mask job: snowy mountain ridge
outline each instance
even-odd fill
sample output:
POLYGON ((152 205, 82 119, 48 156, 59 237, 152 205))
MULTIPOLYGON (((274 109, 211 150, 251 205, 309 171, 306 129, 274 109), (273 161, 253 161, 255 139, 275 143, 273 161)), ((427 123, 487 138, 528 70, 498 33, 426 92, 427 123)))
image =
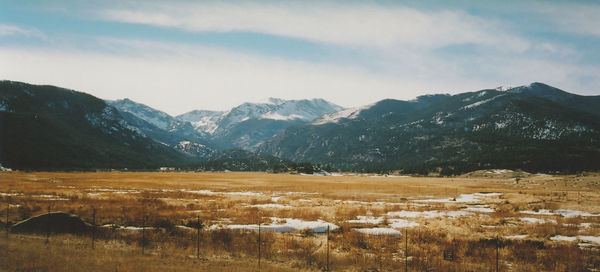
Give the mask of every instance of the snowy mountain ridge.
POLYGON ((264 120, 295 121, 310 122, 326 114, 329 114, 343 110, 342 107, 321 99, 288 100, 272 97, 256 103, 247 102, 223 112, 217 111, 206 111, 198 110, 185 113, 176 117, 180 120, 191 122, 197 131, 212 134, 218 133, 244 121, 253 120, 264 120))

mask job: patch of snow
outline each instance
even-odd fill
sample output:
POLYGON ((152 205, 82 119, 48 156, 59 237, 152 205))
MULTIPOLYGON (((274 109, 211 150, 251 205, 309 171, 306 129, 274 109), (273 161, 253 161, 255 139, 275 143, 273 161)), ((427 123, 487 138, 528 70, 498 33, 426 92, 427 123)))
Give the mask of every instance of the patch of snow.
POLYGON ((278 202, 281 197, 279 196, 275 196, 277 197, 272 197, 271 200, 273 202, 278 202))
POLYGON ((587 212, 575 210, 557 209, 559 210, 555 210, 554 213, 562 216, 566 218, 572 218, 581 216, 582 217, 596 217, 600 216, 600 214, 592 214, 587 212))
POLYGON ((558 235, 548 238, 553 241, 563 241, 572 242, 576 241, 577 237, 573 236, 567 236, 558 235))
POLYGON ((598 244, 600 245, 600 236, 578 236, 578 239, 582 241, 587 242, 598 244))
POLYGON ((265 208, 273 208, 284 209, 288 209, 292 208, 291 206, 287 205, 278 204, 274 203, 269 203, 267 204, 259 204, 251 205, 248 207, 265 208))
POLYGON ((395 228, 408 228, 415 227, 419 226, 419 224, 415 222, 401 219, 388 219, 388 220, 390 227, 395 228))
POLYGON ((342 119, 354 119, 358 117, 362 111, 363 110, 367 109, 373 106, 374 104, 370 105, 369 105, 362 107, 345 109, 331 114, 327 114, 317 119, 311 124, 316 125, 321 125, 329 123, 337 123, 342 119))
POLYGON ((487 205, 469 205, 468 207, 463 210, 474 212, 485 213, 492 213, 496 211, 487 205))
POLYGON ((373 235, 377 235, 396 236, 401 236, 401 232, 392 228, 362 228, 358 229, 353 229, 356 231, 364 234, 373 235))
POLYGON ((582 217, 596 217, 600 216, 600 214, 592 214, 588 212, 573 210, 560 209, 556 210, 553 212, 549 210, 545 209, 541 209, 536 212, 537 211, 521 211, 520 213, 526 214, 537 215, 559 215, 566 218, 572 218, 581 216, 582 217))
POLYGON ((454 198, 432 199, 419 200, 415 200, 415 202, 422 202, 443 203, 466 203, 477 202, 481 201, 481 198, 486 197, 494 197, 504 195, 501 193, 475 193, 473 194, 462 194, 458 196, 460 197, 454 198))
POLYGON ((550 211, 551 210, 544 209, 540 209, 537 211, 521 211, 519 212, 523 214, 538 215, 554 215, 556 214, 550 211))
POLYGON ((55 195, 49 195, 44 194, 40 195, 32 195, 32 197, 41 198, 46 200, 57 201, 64 201, 71 200, 67 198, 63 198, 59 196, 55 195))
POLYGON ((368 224, 379 224, 383 222, 385 218, 381 217, 376 217, 378 218, 371 216, 357 216, 358 219, 349 220, 345 221, 349 223, 368 224))
POLYGON ((448 217, 455 218, 465 216, 470 216, 474 214, 472 212, 464 211, 421 211, 423 212, 415 211, 399 211, 397 212, 388 212, 387 215, 391 217, 395 217, 418 218, 420 217, 425 218, 448 217))
POLYGON ((509 239, 524 239, 528 237, 528 235, 508 235, 510 236, 505 236, 502 238, 509 239))
POLYGON ((260 116, 260 119, 282 120, 287 120, 304 119, 304 116, 299 115, 297 114, 293 114, 287 115, 285 116, 275 112, 270 112, 260 116))
POLYGON ((465 110, 474 108, 486 103, 487 103, 496 99, 499 97, 505 96, 504 95, 503 93, 502 95, 498 95, 488 99, 483 100, 467 105, 460 108, 458 109, 461 110, 465 110))
MULTIPOLYGON (((267 231, 282 232, 290 232, 302 230, 309 229, 317 233, 323 233, 327 231, 327 227, 329 226, 330 230, 334 230, 338 228, 338 226, 334 224, 321 220, 313 221, 306 221, 299 219, 288 218, 280 219, 282 218, 271 217, 272 223, 268 225, 261 225, 261 230, 267 231)), ((220 229, 218 228, 247 230, 258 231, 258 224, 251 224, 249 225, 234 225, 216 226, 214 225, 209 228, 211 229, 220 229)))
POLYGON ((556 220, 550 219, 543 219, 527 217, 523 217, 519 218, 519 221, 534 224, 538 224, 551 223, 555 224, 557 223, 556 220))
POLYGON ((219 193, 215 192, 214 192, 210 190, 180 190, 183 192, 198 194, 205 195, 214 195, 219 193))
POLYGON ((246 196, 262 196, 263 194, 264 193, 256 192, 245 191, 243 192, 225 192, 222 194, 229 195, 246 196))

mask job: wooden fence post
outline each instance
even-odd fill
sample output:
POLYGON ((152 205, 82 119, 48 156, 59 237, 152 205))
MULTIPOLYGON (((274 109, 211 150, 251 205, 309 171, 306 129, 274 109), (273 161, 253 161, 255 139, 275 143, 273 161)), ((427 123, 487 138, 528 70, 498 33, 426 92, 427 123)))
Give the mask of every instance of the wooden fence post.
POLYGON ((46 242, 46 244, 49 244, 50 230, 50 216, 51 206, 49 205, 48 204, 47 213, 48 211, 47 216, 46 225, 47 229, 46 242))
POLYGON ((496 272, 499 272, 499 238, 497 234, 496 243, 496 272))
POLYGON ((261 264, 261 223, 259 220, 258 227, 258 267, 260 270, 261 264))
POLYGON ((96 216, 96 210, 97 209, 93 208, 92 229, 92 249, 95 249, 95 236, 96 224, 95 220, 96 216))
POLYGON ((330 236, 329 238, 330 232, 330 227, 331 226, 327 225, 327 241, 326 239, 327 247, 327 256, 326 267, 327 271, 330 271, 329 264, 329 242, 330 236))
POLYGON ((7 196, 7 200, 6 217, 5 225, 6 233, 6 237, 8 240, 9 236, 9 220, 10 202, 10 197, 7 196))
POLYGON ((200 244, 200 232, 201 224, 200 217, 198 214, 197 219, 197 259, 199 259, 199 254, 200 250, 199 246, 200 244))
POLYGON ((142 234, 141 247, 142 255, 144 255, 145 241, 145 229, 146 219, 146 215, 143 216, 142 230, 142 234))
POLYGON ((407 229, 405 229, 405 272, 408 272, 408 257, 407 244, 408 238, 407 233, 407 229))

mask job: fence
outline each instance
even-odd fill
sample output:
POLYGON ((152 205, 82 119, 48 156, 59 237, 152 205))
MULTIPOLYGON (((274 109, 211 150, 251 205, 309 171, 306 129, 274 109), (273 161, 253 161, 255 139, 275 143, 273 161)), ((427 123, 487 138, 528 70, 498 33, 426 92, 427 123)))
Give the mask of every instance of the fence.
MULTIPOLYGON (((257 258, 257 268, 261 269, 262 263, 274 257, 273 244, 284 245, 295 250, 296 258, 304 261, 306 266, 319 268, 325 271, 343 270, 352 265, 351 261, 341 258, 339 252, 332 255, 331 244, 338 250, 345 248, 344 243, 350 241, 350 252, 356 251, 355 265, 362 265, 377 267, 379 271, 427 271, 437 268, 459 267, 469 265, 462 260, 468 257, 464 250, 456 250, 462 247, 455 244, 442 246, 439 252, 425 247, 421 242, 431 238, 418 229, 405 229, 402 237, 378 237, 365 235, 342 228, 332 232, 328 226, 325 233, 313 237, 309 234, 300 237, 298 233, 280 234, 264 231, 260 220, 257 220, 258 232, 243 231, 207 229, 200 215, 196 215, 196 223, 183 231, 176 227, 170 230, 170 226, 160 226, 149 222, 147 213, 142 216, 140 227, 127 230, 120 226, 106 227, 97 224, 98 209, 91 208, 91 215, 85 216, 92 225, 84 236, 89 236, 91 250, 96 248, 97 238, 105 241, 116 240, 137 241, 141 255, 146 255, 148 251, 155 252, 166 246, 154 246, 171 242, 185 244, 187 239, 192 241, 195 258, 200 259, 202 249, 213 248, 213 251, 221 250, 229 254, 257 258), (325 244, 312 243, 321 239, 325 244), (302 239, 310 242, 302 243, 302 239)), ((469 256, 478 256, 489 261, 477 267, 487 267, 487 271, 503 271, 507 269, 502 259, 510 254, 500 252, 510 247, 513 242, 496 237, 478 241, 470 250, 469 256)), ((6 204, 6 238, 9 239, 10 218, 15 216, 16 212, 11 212, 11 200, 7 198, 6 204)), ((46 223, 46 243, 52 243, 51 221, 48 215, 46 223)), ((566 268, 570 270, 577 270, 577 256, 568 255, 574 260, 567 260, 566 268)), ((47 211, 49 215, 52 210, 52 206, 48 204, 47 211)), ((558 250, 553 256, 561 257, 562 253, 558 250)))

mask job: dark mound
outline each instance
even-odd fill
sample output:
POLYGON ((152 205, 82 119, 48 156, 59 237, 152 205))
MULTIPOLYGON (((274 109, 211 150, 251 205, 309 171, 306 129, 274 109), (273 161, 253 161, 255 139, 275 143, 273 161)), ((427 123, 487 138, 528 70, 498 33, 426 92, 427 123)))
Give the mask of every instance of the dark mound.
POLYGON ((37 233, 44 234, 49 231, 52 233, 61 233, 84 234, 91 226, 90 224, 83 221, 82 219, 75 215, 62 212, 53 212, 36 216, 35 216, 17 223, 11 227, 10 231, 14 233, 37 233))

